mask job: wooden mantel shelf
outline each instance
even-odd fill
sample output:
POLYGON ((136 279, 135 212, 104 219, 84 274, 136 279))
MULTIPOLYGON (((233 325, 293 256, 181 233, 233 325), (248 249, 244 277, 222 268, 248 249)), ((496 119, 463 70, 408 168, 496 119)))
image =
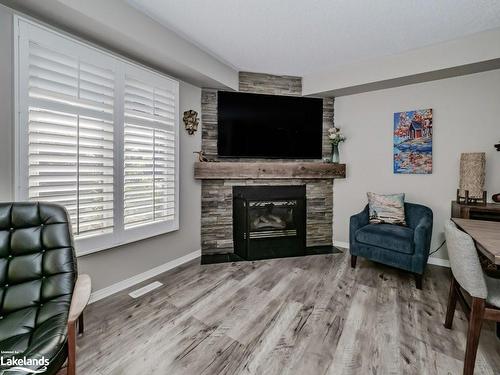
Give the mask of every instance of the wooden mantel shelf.
POLYGON ((271 162, 195 162, 194 171, 194 175, 196 179, 293 179, 297 178, 302 179, 324 179, 345 178, 345 172, 346 168, 345 164, 339 164, 319 162, 271 162))

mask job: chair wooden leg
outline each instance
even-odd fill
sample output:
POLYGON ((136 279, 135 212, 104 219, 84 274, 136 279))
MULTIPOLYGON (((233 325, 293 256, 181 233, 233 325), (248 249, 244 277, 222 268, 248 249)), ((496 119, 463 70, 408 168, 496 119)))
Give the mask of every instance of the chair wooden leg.
POLYGON ((351 255, 351 267, 354 268, 356 267, 357 256, 353 255, 351 255))
POLYGON ((480 298, 472 297, 471 309, 467 337, 466 349, 464 363, 464 375, 473 375, 475 365, 475 361, 478 347, 480 334, 484 315, 485 307, 485 300, 480 298))
POLYGON ((84 321, 83 312, 82 312, 78 319, 78 334, 83 334, 84 332, 84 321))
POLYGON ((416 288, 420 290, 422 290, 422 283, 423 275, 419 274, 415 274, 415 278, 416 288))
POLYGON ((458 284, 456 280, 452 274, 452 278, 450 283, 450 287, 448 301, 446 316, 444 326, 446 328, 451 330, 452 326, 454 315, 456 309, 457 297, 458 297, 457 290, 458 284))

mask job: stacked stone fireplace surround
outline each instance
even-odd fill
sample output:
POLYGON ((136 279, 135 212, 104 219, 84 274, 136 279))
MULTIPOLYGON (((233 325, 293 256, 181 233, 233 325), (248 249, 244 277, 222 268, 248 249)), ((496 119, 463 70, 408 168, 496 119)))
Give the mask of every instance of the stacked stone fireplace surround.
MULTIPOLYGON (((306 247, 332 246, 333 194, 333 179, 309 179, 305 178, 275 179, 236 179, 234 177, 225 179, 202 179, 201 242, 202 255, 209 255, 233 253, 233 214, 232 210, 233 200, 232 194, 233 186, 263 186, 306 185, 307 208, 306 215, 306 247)), ((264 94, 279 95, 301 96, 302 92, 301 77, 281 76, 253 73, 241 72, 239 76, 239 91, 243 92, 264 94)), ((209 159, 217 160, 217 90, 209 89, 202 89, 202 149, 209 159)), ((328 130, 333 124, 333 118, 334 102, 333 98, 324 98, 323 103, 323 157, 328 157, 330 152, 330 145, 328 141, 328 130)), ((228 159, 224 157, 224 161, 236 162, 241 161, 274 162, 266 159, 228 159)), ((310 162, 323 162, 319 160, 310 162)))

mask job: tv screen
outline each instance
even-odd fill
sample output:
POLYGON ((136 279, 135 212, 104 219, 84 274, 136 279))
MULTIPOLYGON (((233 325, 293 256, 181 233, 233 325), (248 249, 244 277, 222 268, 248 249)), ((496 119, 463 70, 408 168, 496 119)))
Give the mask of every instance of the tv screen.
POLYGON ((218 156, 223 157, 254 158, 267 158, 320 159, 322 155, 322 126, 323 108, 322 99, 312 98, 255 94, 219 91, 218 96, 218 156))

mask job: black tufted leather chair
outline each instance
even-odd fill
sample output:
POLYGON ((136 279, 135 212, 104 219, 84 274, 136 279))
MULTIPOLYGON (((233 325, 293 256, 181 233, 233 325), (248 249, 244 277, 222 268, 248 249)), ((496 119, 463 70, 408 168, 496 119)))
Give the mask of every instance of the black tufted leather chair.
MULTIPOLYGON (((55 204, 30 202, 28 203, 0 203, 0 354, 3 358, 3 362, 24 357, 41 360, 42 356, 48 360, 47 370, 42 373, 48 375, 57 373, 68 357, 68 374, 74 374, 75 356, 76 319, 80 316, 90 296, 90 279, 85 274, 78 277, 76 260, 69 220, 65 209, 55 204)), ((45 365, 37 364, 32 366, 23 366, 34 370, 40 370, 45 365)), ((23 371, 17 372, 10 370, 8 374, 27 374, 23 371)), ((0 372, 15 366, 0 367, 0 372)))

